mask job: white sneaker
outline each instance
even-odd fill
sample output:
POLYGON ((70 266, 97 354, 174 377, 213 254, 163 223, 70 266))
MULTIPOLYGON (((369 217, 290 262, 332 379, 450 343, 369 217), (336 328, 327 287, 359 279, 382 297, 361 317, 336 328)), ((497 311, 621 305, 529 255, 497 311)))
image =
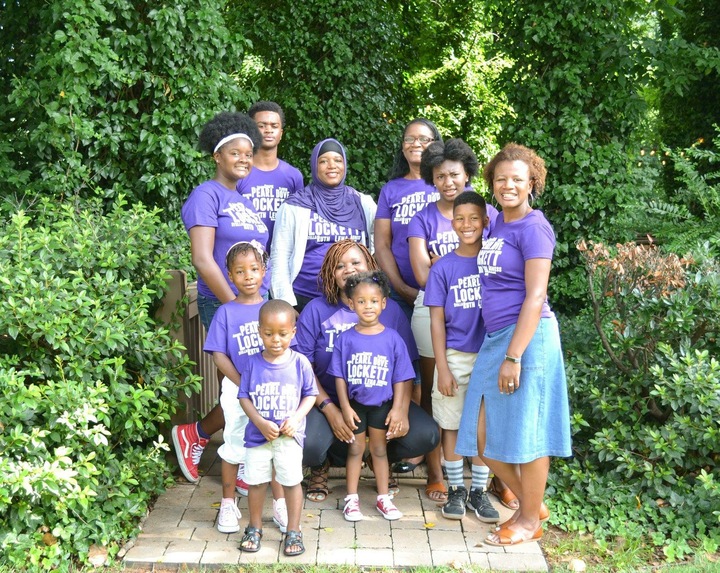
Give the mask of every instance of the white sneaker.
POLYGON ((344 498, 344 500, 346 503, 344 507, 343 514, 346 521, 353 522, 362 521, 364 517, 360 510, 359 505, 359 498, 357 494, 351 494, 344 498))
POLYGON ((242 516, 240 511, 236 504, 236 500, 227 500, 223 499, 218 515, 217 528, 220 533, 237 533, 240 529, 239 520, 242 516))
POLYGON ((381 495, 377 497, 377 502, 376 506, 377 510, 381 513, 386 520, 395 520, 400 519, 403 515, 394 505, 392 501, 388 495, 381 495))
POLYGON ((286 533, 287 531, 288 516, 286 503, 285 498, 280 498, 273 501, 273 521, 278 527, 282 533, 286 533))

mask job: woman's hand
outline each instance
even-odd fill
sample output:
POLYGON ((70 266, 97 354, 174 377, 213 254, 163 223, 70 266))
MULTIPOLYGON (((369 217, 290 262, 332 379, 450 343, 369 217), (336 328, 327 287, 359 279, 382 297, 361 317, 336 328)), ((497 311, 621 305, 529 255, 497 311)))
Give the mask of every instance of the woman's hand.
POLYGON ((499 371, 498 383, 498 387, 501 394, 513 394, 520 386, 520 381, 521 363, 514 363, 504 359, 499 371))
POLYGON ((342 411, 334 404, 328 404, 324 409, 322 413, 324 414, 336 438, 345 443, 351 443, 354 439, 354 435, 352 429, 345 422, 342 411))
POLYGON ((385 422, 388 428, 386 435, 387 440, 400 438, 406 435, 410 429, 407 409, 399 407, 393 407, 389 412, 385 422))
MULTIPOLYGON (((360 418, 351 406, 346 408, 342 410, 342 416, 346 425, 353 430, 357 430, 357 422, 360 422, 360 418)), ((350 441, 354 441, 354 434, 353 437, 350 441)))

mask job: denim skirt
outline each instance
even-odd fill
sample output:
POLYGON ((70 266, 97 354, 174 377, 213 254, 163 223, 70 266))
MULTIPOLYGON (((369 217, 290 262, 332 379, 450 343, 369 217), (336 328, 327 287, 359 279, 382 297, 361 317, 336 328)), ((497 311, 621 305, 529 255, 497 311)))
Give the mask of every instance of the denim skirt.
POLYGON ((480 406, 484 399, 486 422, 486 444, 483 456, 508 463, 527 463, 545 456, 571 457, 570 421, 566 379, 557 319, 553 318, 541 318, 537 329, 522 357, 520 386, 513 394, 501 394, 498 387, 499 370, 515 329, 514 324, 486 335, 476 361, 471 377, 458 433, 456 453, 465 456, 478 455, 477 429, 480 406))

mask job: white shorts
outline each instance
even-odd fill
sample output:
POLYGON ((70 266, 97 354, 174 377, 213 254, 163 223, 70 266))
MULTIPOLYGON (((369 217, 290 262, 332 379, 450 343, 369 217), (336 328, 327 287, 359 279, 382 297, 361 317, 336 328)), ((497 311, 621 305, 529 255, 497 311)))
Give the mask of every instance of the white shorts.
POLYGON ((246 451, 245 482, 250 485, 257 485, 270 482, 272 478, 272 473, 274 468, 277 482, 288 487, 300 484, 303 478, 302 464, 303 450, 294 438, 282 435, 276 439, 260 446, 248 447, 246 451))
POLYGON ((424 298, 425 294, 424 290, 420 290, 416 299, 411 321, 411 327, 420 357, 433 358, 434 356, 431 334, 430 311, 429 307, 424 305, 424 298))
POLYGON ((433 417, 442 429, 451 430, 458 430, 471 374, 477 357, 477 353, 464 352, 453 349, 446 349, 446 357, 449 368, 458 385, 454 396, 446 396, 437 391, 437 384, 438 372, 435 368, 433 387, 431 396, 433 417))
POLYGON ((244 439, 245 429, 249 420, 243 410, 237 397, 239 389, 229 378, 224 377, 222 382, 220 402, 225 420, 225 426, 223 432, 224 443, 218 448, 218 455, 225 461, 231 464, 240 464, 245 463, 246 451, 244 439))

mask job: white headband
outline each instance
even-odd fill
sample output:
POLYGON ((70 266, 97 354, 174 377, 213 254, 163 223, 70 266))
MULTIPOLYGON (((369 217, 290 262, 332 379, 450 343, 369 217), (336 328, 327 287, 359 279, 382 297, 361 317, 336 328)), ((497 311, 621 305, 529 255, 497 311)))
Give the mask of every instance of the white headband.
POLYGON ((214 153, 218 151, 223 145, 236 138, 243 138, 250 142, 251 146, 255 147, 252 139, 248 135, 244 133, 234 133, 223 138, 218 142, 214 149, 214 153))

